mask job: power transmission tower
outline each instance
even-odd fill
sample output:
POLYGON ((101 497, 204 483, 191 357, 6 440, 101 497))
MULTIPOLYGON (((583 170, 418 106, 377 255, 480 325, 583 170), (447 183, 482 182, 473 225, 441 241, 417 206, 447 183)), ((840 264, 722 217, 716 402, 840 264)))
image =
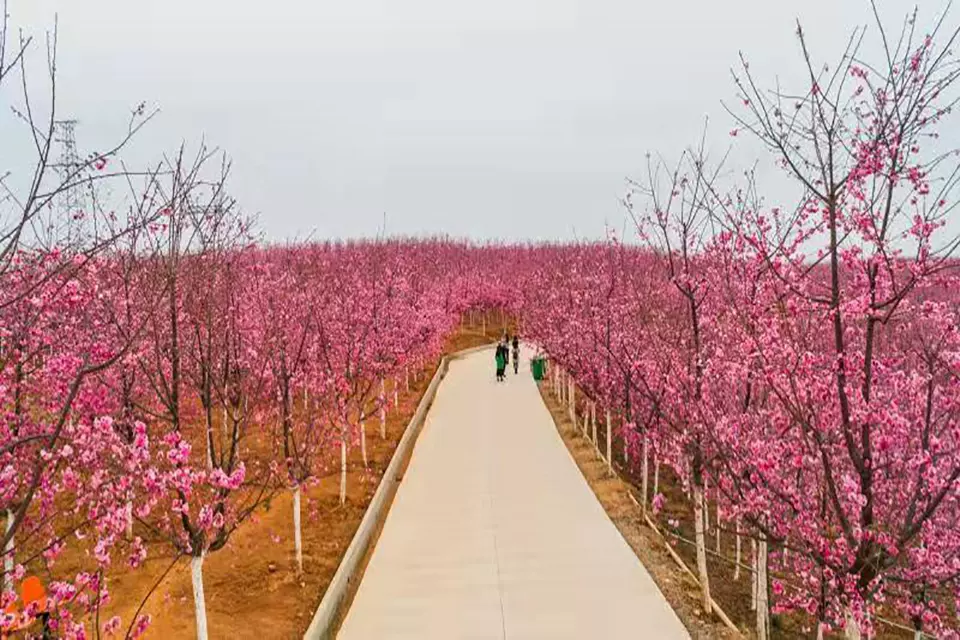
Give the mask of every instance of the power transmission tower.
POLYGON ((80 171, 81 165, 77 149, 75 132, 78 121, 74 119, 55 121, 54 140, 60 146, 60 154, 58 162, 55 166, 60 177, 60 184, 64 187, 59 195, 57 206, 61 215, 66 216, 73 216, 82 210, 82 197, 80 181, 80 171))

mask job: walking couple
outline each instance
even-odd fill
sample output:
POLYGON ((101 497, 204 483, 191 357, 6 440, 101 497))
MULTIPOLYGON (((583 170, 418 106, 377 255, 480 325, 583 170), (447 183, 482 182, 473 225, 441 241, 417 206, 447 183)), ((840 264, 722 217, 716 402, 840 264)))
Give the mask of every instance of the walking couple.
MULTIPOLYGON (((505 381, 505 376, 506 368, 510 360, 510 342, 508 334, 505 334, 497 346, 495 354, 496 368, 496 381, 505 381)), ((515 335, 512 340, 513 362, 514 373, 517 374, 519 369, 519 339, 515 335)))

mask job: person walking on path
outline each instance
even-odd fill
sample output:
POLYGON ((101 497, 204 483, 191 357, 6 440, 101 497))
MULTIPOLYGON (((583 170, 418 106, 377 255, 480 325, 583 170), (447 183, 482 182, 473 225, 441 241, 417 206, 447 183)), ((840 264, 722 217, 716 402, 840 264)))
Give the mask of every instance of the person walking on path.
POLYGON ((504 343, 502 342, 497 345, 495 356, 496 366, 496 380, 501 382, 504 378, 506 365, 506 357, 507 349, 504 343))
POLYGON ((519 365, 519 339, 517 335, 513 336, 512 344, 513 366, 515 375, 519 374, 518 373, 519 365))

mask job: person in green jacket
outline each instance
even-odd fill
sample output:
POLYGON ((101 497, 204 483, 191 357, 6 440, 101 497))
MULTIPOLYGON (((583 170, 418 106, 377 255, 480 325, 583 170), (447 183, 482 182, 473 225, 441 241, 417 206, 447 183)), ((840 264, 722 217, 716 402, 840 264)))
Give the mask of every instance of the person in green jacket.
POLYGON ((496 380, 501 381, 505 379, 506 360, 507 348, 505 344, 499 343, 497 346, 495 355, 496 365, 496 380))

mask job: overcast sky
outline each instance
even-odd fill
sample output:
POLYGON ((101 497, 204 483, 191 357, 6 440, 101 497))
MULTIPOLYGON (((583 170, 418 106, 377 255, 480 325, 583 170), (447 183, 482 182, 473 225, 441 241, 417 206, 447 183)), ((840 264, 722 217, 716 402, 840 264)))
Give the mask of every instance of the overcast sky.
MULTIPOLYGON (((729 70, 742 49, 761 79, 796 78, 799 66, 794 20, 803 21, 818 59, 836 61, 852 28, 872 20, 867 0, 670 0, 657 2, 610 0, 181 0, 9 0, 13 24, 40 37, 60 15, 59 116, 78 118, 77 140, 81 151, 103 148, 123 129, 130 107, 143 100, 162 110, 126 154, 126 160, 143 163, 200 137, 227 150, 235 161, 231 190, 246 210, 257 213, 267 238, 371 236, 377 233, 386 212, 387 232, 398 234, 447 234, 483 239, 562 239, 603 236, 605 223, 620 231, 625 216, 618 202, 626 176, 640 175, 647 150, 674 155, 698 138, 705 115, 711 118, 712 143, 719 153, 731 144, 732 122, 720 100, 735 101, 729 70)), ((896 24, 915 3, 904 0, 879 0, 885 15, 896 24)), ((737 137, 736 161, 747 164, 756 152, 737 137)), ((943 7, 939 0, 923 0, 924 25, 943 7)), ((0 168, 16 165, 9 146, 0 138, 0 168)), ((0 125, 0 136, 11 136, 8 123, 0 125)))

